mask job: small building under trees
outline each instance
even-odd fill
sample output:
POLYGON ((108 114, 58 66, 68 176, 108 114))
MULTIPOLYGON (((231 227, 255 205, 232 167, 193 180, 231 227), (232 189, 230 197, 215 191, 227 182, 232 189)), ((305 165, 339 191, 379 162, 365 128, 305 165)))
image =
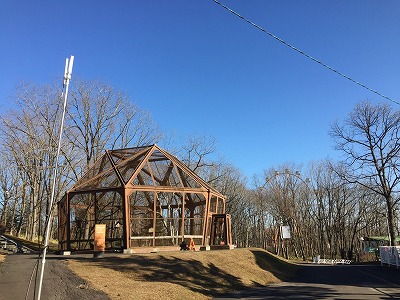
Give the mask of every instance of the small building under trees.
POLYGON ((106 151, 74 186, 68 190, 58 205, 58 237, 60 250, 87 250, 93 248, 95 224, 106 224, 106 249, 128 249, 138 247, 178 246, 182 240, 192 238, 197 245, 205 246, 222 245, 228 246, 232 244, 230 216, 226 214, 226 198, 191 170, 175 156, 155 145, 106 151))

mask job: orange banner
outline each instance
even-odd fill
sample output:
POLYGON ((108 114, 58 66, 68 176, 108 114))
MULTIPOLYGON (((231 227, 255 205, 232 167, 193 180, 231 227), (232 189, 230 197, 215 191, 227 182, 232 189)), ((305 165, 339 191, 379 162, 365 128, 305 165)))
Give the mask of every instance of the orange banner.
POLYGON ((105 251, 105 242, 106 228, 106 224, 95 224, 94 243, 94 251, 105 251))

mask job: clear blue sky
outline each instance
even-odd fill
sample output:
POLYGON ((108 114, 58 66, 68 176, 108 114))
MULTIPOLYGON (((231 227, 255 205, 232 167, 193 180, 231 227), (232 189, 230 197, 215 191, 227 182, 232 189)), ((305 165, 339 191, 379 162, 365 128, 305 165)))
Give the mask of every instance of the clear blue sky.
MULTIPOLYGON (((73 78, 100 79, 127 93, 139 107, 149 111, 163 130, 176 132, 181 138, 192 134, 211 136, 217 140, 219 152, 249 177, 271 167, 290 162, 306 164, 313 160, 338 157, 328 133, 331 122, 345 117, 359 100, 368 99, 374 102, 387 101, 309 60, 241 20, 210 0, 72 1, 26 1, 2 0, 0 4, 0 111, 6 109, 9 104, 8 98, 20 80, 47 84, 63 73, 65 58, 75 55, 73 78)), ((374 1, 364 0, 312 1, 220 0, 226 5, 270 32, 355 79, 400 102, 400 1, 374 1)))

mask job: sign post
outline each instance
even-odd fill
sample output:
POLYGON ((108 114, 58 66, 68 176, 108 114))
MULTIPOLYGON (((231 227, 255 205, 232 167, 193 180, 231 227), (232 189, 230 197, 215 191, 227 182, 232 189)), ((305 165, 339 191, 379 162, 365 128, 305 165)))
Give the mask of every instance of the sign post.
POLYGON ((94 258, 100 258, 104 256, 105 246, 106 225, 107 224, 95 224, 94 241, 94 258))
POLYGON ((291 237, 290 226, 281 226, 281 238, 284 239, 290 239, 291 237))

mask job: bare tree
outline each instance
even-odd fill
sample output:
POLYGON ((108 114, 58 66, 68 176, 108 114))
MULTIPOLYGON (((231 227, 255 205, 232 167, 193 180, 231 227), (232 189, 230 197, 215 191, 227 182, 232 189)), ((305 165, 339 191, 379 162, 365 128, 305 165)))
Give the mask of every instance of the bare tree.
POLYGON ((356 105, 355 109, 351 112, 348 118, 341 125, 337 122, 332 125, 330 133, 336 144, 336 149, 344 153, 346 158, 343 163, 349 171, 343 174, 345 179, 349 182, 358 184, 382 196, 385 201, 388 221, 391 244, 395 244, 396 229, 394 220, 396 207, 399 203, 399 199, 397 195, 398 191, 400 160, 399 154, 400 150, 400 112, 385 104, 380 104, 374 105, 367 102, 363 102, 356 105))
POLYGON ((94 162, 105 149, 122 148, 130 146, 141 146, 151 144, 157 142, 161 139, 161 134, 155 123, 149 114, 142 111, 135 106, 130 100, 128 96, 109 85, 98 81, 88 81, 76 79, 72 83, 70 91, 70 103, 68 107, 68 114, 69 118, 65 136, 84 160, 85 167, 94 162))
MULTIPOLYGON (((21 84, 16 91, 15 98, 17 108, 2 116, 0 130, 3 146, 9 158, 8 160, 9 166, 8 170, 12 176, 18 175, 19 180, 14 180, 13 188, 19 191, 15 193, 15 198, 21 197, 19 220, 12 221, 17 223, 17 232, 19 232, 24 221, 25 213, 29 212, 29 216, 26 220, 25 234, 27 238, 33 239, 42 233, 42 226, 50 209, 49 204, 51 169, 54 165, 54 155, 57 137, 56 130, 58 124, 57 117, 60 109, 59 92, 51 87, 42 87, 38 88, 29 84, 21 84)), ((15 202, 11 213, 13 220, 16 216, 17 203, 15 202)))
POLYGON ((240 246, 248 246, 252 224, 249 218, 251 208, 247 202, 249 198, 249 191, 246 187, 246 179, 239 169, 222 159, 217 157, 217 149, 216 142, 213 138, 201 137, 190 137, 186 143, 176 152, 180 152, 181 160, 190 168, 215 188, 227 197, 226 204, 226 212, 232 215, 232 232, 233 240, 240 246))
MULTIPOLYGON (((37 86, 33 84, 21 84, 15 92, 15 108, 0 116, 0 137, 2 141, 2 145, 9 158, 7 168, 2 168, 1 180, 10 183, 9 178, 17 178, 18 182, 14 181, 11 187, 7 186, 9 191, 18 190, 12 199, 3 197, 1 215, 2 220, 12 218, 18 234, 23 232, 28 239, 33 239, 43 233, 43 226, 50 211, 49 202, 55 158, 58 141, 58 133, 62 104, 60 97, 61 91, 55 86, 37 86)), ((72 183, 78 179, 87 168, 105 148, 136 146, 156 142, 161 136, 157 127, 149 115, 136 108, 126 96, 109 86, 99 82, 81 81, 71 91, 69 117, 65 121, 65 132, 58 166, 59 170, 56 180, 56 202, 61 198, 63 193, 72 183)), ((6 187, 3 183, 1 187, 4 193, 6 187)))
POLYGON ((254 183, 255 188, 247 202, 247 220, 251 220, 251 227, 248 236, 257 238, 251 241, 252 245, 274 250, 277 254, 299 257, 305 259, 317 255, 333 258, 337 257, 354 259, 354 253, 360 251, 360 237, 378 233, 383 227, 376 224, 376 216, 380 213, 376 210, 378 197, 363 187, 343 180, 332 168, 332 163, 328 161, 311 163, 304 176, 292 166, 281 166, 276 170, 284 170, 279 172, 273 169, 266 170, 262 178, 255 178, 254 183), (280 225, 289 225, 291 230, 291 239, 283 241, 280 239, 279 230, 280 225), (256 242, 264 240, 269 241, 263 245, 256 242))
POLYGON ((215 155, 216 151, 216 143, 215 139, 202 136, 196 136, 192 137, 189 137, 187 141, 178 152, 181 153, 180 157, 182 157, 181 159, 190 169, 198 174, 205 179, 205 177, 214 177, 209 174, 203 174, 211 171, 211 167, 215 166, 215 159, 213 159, 213 155, 215 155))

